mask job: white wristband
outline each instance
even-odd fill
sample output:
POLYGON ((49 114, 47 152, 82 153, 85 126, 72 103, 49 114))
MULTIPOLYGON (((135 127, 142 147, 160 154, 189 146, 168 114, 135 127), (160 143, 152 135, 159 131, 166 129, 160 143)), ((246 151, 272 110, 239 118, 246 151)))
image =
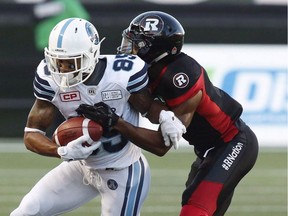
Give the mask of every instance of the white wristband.
POLYGON ((35 128, 33 128, 25 127, 24 132, 35 132, 45 135, 47 134, 43 131, 39 129, 35 128))

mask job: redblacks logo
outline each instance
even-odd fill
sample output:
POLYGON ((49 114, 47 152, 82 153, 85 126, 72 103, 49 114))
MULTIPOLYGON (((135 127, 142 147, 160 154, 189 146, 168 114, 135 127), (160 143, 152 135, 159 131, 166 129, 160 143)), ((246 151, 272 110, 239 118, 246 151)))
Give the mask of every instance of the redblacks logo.
POLYGON ((178 72, 175 76, 174 74, 173 80, 173 84, 178 88, 184 88, 188 85, 189 81, 189 78, 185 73, 181 72, 179 74, 178 72))
POLYGON ((77 101, 81 100, 80 93, 81 92, 75 91, 73 92, 69 92, 61 93, 60 96, 62 102, 77 101))

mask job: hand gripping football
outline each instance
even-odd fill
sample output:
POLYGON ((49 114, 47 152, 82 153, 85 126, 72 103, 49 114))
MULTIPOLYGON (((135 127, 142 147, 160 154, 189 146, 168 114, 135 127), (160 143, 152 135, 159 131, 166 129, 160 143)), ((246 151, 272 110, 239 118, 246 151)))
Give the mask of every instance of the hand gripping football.
POLYGON ((66 145, 73 140, 74 140, 83 135, 89 135, 90 139, 90 140, 85 143, 82 144, 84 145, 88 145, 88 146, 92 143, 99 140, 102 136, 103 130, 102 126, 95 122, 87 118, 81 117, 74 117, 68 119, 59 125, 56 129, 52 137, 52 141, 55 143, 60 146, 64 146, 66 145))

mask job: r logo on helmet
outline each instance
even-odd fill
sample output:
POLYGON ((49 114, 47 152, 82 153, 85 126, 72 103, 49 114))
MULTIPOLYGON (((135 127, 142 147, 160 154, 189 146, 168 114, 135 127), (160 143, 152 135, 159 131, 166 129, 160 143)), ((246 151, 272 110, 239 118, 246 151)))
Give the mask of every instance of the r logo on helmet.
POLYGON ((158 34, 163 30, 164 24, 163 20, 158 16, 148 16, 150 17, 145 17, 145 18, 141 20, 140 25, 144 27, 144 32, 147 34, 151 34, 153 35, 158 34))

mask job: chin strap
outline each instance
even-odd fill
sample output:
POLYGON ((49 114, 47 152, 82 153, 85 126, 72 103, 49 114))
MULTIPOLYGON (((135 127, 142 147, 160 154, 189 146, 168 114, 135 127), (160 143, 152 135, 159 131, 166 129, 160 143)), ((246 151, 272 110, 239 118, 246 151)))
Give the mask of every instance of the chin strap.
POLYGON ((67 77, 65 76, 63 76, 61 80, 60 87, 61 91, 66 92, 67 88, 68 88, 67 83, 67 77))
POLYGON ((151 64, 155 63, 167 56, 168 56, 168 52, 166 52, 162 54, 156 58, 151 62, 151 64))

